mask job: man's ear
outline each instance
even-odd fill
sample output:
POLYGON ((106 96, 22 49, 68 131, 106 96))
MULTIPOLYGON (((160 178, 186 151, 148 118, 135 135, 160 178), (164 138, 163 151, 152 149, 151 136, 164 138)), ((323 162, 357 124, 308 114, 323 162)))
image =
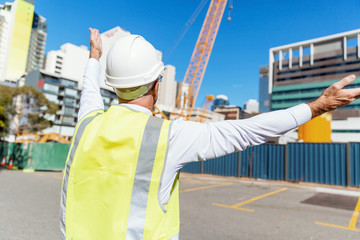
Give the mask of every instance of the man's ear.
POLYGON ((159 81, 156 81, 155 85, 154 86, 151 91, 151 93, 154 99, 154 104, 155 104, 158 98, 158 91, 159 85, 159 81))

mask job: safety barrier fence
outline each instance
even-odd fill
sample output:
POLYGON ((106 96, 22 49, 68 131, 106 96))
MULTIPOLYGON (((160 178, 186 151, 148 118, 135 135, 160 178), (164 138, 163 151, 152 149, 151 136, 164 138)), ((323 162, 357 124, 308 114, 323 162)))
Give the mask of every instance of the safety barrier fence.
MULTIPOLYGON (((224 176, 243 177, 302 182, 310 182, 335 185, 348 186, 360 186, 360 143, 291 143, 284 145, 266 144, 247 148, 245 151, 237 152, 224 156, 209 160, 190 163, 183 167, 182 171, 190 173, 204 173, 224 176)), ((5 157, 7 165, 12 158, 14 166, 23 169, 28 168, 38 170, 63 170, 65 165, 66 158, 71 144, 49 143, 0 143, 0 162, 5 157)))
POLYGON ((311 182, 325 184, 347 186, 355 186, 360 187, 360 143, 290 143, 286 145, 265 144, 248 148, 244 151, 235 153, 209 160, 190 163, 183 167, 182 171, 190 173, 204 173, 224 176, 245 177, 275 180, 279 180, 301 182, 311 182))
POLYGON ((65 165, 66 158, 71 144, 63 144, 52 142, 49 143, 0 143, 0 161, 2 161, 4 157, 6 164, 10 164, 10 160, 13 160, 13 166, 22 169, 47 170, 63 170, 65 165))

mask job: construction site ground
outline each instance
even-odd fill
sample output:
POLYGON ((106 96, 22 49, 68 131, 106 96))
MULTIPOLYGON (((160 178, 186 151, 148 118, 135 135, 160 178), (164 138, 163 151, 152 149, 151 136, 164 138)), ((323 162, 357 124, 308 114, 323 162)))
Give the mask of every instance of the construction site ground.
MULTIPOLYGON (((181 174, 180 182, 180 213, 181 220, 180 239, 239 239, 243 240, 284 239, 312 239, 342 240, 349 239, 360 240, 360 221, 359 217, 360 205, 360 189, 328 188, 321 186, 269 181, 265 181, 186 174, 181 174)), ((27 173, 22 171, 1 169, 0 174, 0 240, 38 240, 61 239, 59 228, 59 207, 62 172, 51 172, 39 171, 27 173)))

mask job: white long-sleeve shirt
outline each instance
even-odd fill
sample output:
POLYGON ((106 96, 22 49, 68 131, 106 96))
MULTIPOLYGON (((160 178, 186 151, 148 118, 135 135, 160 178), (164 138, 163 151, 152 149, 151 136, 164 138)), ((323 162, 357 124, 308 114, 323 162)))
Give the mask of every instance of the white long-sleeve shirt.
MULTIPOLYGON (((231 120, 207 123, 200 123, 178 119, 173 121, 169 136, 169 141, 168 152, 160 190, 160 203, 165 204, 169 199, 171 189, 175 178, 179 170, 186 164, 194 161, 205 160, 217 157, 231 153, 235 151, 241 151, 245 149, 249 146, 258 145, 266 142, 269 138, 280 136, 289 131, 305 123, 311 119, 311 110, 307 104, 301 104, 291 108, 262 114, 251 118, 240 120, 231 120)), ((97 110, 103 110, 104 106, 102 98, 100 94, 100 77, 101 65, 96 59, 90 58, 84 76, 83 89, 80 101, 80 108, 78 114, 78 121, 91 112, 97 110)), ((141 106, 132 104, 121 104, 131 109, 152 115, 150 110, 141 106)))

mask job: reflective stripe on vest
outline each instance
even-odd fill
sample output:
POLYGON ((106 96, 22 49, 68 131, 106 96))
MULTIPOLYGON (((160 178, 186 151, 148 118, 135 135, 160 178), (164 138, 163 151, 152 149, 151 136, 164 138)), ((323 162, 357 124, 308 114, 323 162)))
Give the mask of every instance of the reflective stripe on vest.
POLYGON ((128 239, 168 239, 175 240, 179 238, 179 213, 178 184, 175 184, 168 203, 164 206, 160 205, 158 196, 167 153, 168 137, 171 122, 153 117, 141 112, 135 112, 119 105, 110 107, 108 111, 98 116, 93 115, 89 116, 89 120, 84 119, 77 127, 68 158, 63 184, 61 218, 64 239, 81 240, 105 239, 109 240, 128 239))
POLYGON ((150 117, 145 128, 145 129, 141 144, 139 156, 137 164, 136 169, 130 206, 127 229, 126 239, 130 240, 135 239, 142 239, 143 237, 147 204, 152 171, 149 171, 149 169, 153 169, 154 160, 158 144, 161 127, 162 127, 163 119, 150 117))

